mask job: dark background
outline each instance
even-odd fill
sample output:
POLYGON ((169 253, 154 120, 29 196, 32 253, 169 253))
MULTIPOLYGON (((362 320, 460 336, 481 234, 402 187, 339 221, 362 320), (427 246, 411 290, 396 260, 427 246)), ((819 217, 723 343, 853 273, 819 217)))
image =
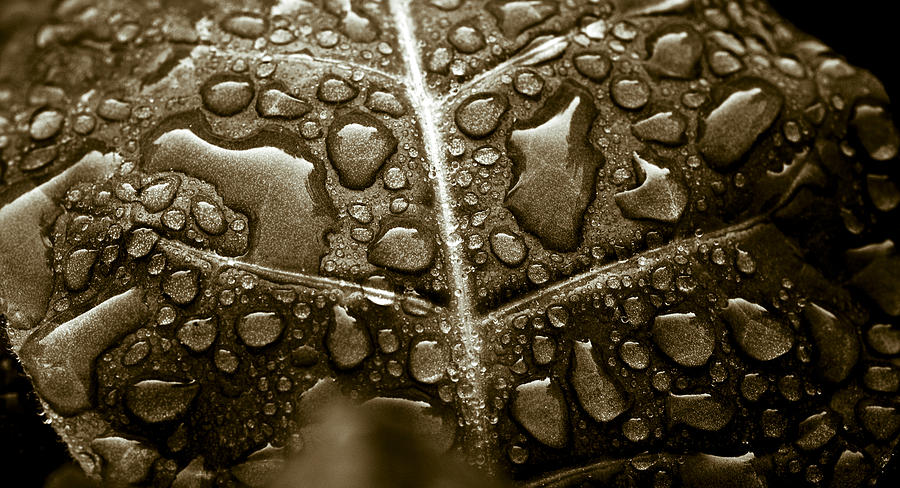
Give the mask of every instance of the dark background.
MULTIPOLYGON (((895 2, 891 0, 772 0, 771 4, 785 17, 800 29, 817 37, 848 59, 850 63, 870 70, 882 80, 892 98, 900 97, 900 72, 897 68, 898 33, 900 29, 892 12, 895 2)), ((67 455, 63 445, 58 441, 50 426, 44 424, 27 380, 23 377, 0 339, 0 478, 10 486, 78 487, 79 483, 73 475, 73 467, 67 464, 67 455)), ((883 480, 900 479, 900 461, 896 456, 883 480)))

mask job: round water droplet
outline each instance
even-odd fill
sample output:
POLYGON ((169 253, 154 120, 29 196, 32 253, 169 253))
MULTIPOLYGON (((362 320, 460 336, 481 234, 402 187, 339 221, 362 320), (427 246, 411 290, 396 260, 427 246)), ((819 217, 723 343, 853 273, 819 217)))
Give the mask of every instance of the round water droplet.
POLYGON ((334 76, 328 76, 322 80, 317 91, 317 97, 324 102, 329 103, 345 103, 355 98, 358 93, 358 89, 345 80, 334 76))
POLYGON ((246 108, 253 99, 255 92, 253 84, 248 78, 236 75, 224 74, 211 77, 201 88, 200 93, 204 104, 209 111, 219 116, 229 116, 237 114, 246 108))
POLYGON ((630 110, 636 110, 641 108, 646 105, 650 98, 650 89, 647 83, 638 79, 628 78, 624 78, 613 82, 610 88, 612 99, 621 107, 630 110))
POLYGON ((427 384, 433 384, 439 382, 444 376, 449 364, 449 357, 446 350, 439 342, 432 340, 424 340, 418 342, 410 348, 409 364, 410 374, 418 381, 427 384))
POLYGON ((37 112, 32 118, 29 129, 29 133, 34 140, 46 140, 56 135, 62 129, 65 119, 63 114, 56 110, 51 109, 37 112))
POLYGON ((605 80, 612 68, 612 64, 607 55, 601 52, 584 52, 586 53, 577 54, 573 59, 577 71, 591 80, 599 82, 605 80))
POLYGON ((387 228, 368 249, 368 259, 370 263, 404 273, 421 273, 427 269, 433 264, 436 254, 436 249, 434 241, 430 233, 425 232, 414 226, 399 223, 387 228))
POLYGON ((250 347, 259 348, 267 346, 275 342, 281 335, 284 328, 284 324, 282 319, 278 314, 270 312, 256 312, 243 316, 239 321, 236 328, 237 334, 246 345, 250 347))
POLYGON ((509 108, 508 100, 505 95, 493 93, 482 93, 467 98, 457 109, 455 113, 456 124, 463 133, 473 138, 482 138, 492 133, 498 126, 501 118, 509 108))
POLYGON ((478 28, 467 23, 463 23, 451 28, 447 37, 449 42, 460 52, 468 54, 474 53, 484 48, 486 44, 484 37, 478 28))

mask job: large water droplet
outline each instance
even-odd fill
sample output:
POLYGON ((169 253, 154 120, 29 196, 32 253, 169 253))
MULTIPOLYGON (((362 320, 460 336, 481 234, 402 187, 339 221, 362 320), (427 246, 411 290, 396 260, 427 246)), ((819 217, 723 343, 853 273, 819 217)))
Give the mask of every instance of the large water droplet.
POLYGON ((85 289, 89 284, 93 269, 98 257, 98 251, 89 249, 78 249, 69 254, 66 260, 64 272, 64 276, 66 288, 71 291, 80 291, 85 289))
POLYGON ((371 340, 367 328, 355 318, 349 315, 344 307, 335 304, 333 308, 334 314, 334 321, 327 335, 325 344, 331 359, 339 369, 351 369, 357 366, 373 352, 371 340))
POLYGON ((658 142, 663 144, 675 146, 685 143, 685 132, 687 123, 683 116, 674 112, 660 112, 646 119, 636 122, 632 127, 632 132, 640 139, 646 141, 658 142))
MULTIPOLYGON (((242 260, 252 263, 288 270, 318 272, 320 255, 324 252, 324 234, 331 224, 336 213, 324 187, 325 168, 314 157, 299 136, 286 131, 272 132, 265 130, 245 139, 231 140, 214 136, 205 122, 191 113, 165 122, 144 152, 143 166, 146 172, 179 171, 214 184, 228 206, 256 216, 251 232, 253 244, 242 260)), ((193 213, 208 231, 218 231, 213 210, 204 207, 193 213)))
POLYGON ((176 334, 176 338, 184 345, 192 351, 196 353, 202 353, 212 346, 217 336, 218 330, 217 322, 215 318, 198 319, 191 320, 183 324, 176 334))
POLYGON ((436 383, 442 379, 447 369, 449 362, 449 358, 446 350, 438 341, 432 340, 424 340, 418 342, 410 348, 409 364, 410 374, 417 380, 423 383, 430 384, 436 383))
POLYGON ((520 385, 516 388, 512 402, 512 416, 533 436, 539 441, 553 448, 562 449, 568 442, 568 421, 567 406, 561 389, 553 382, 548 377, 520 385))
POLYGON ((204 104, 208 110, 217 115, 224 116, 234 115, 245 109, 253 99, 255 92, 252 82, 248 78, 238 75, 222 74, 211 77, 201 88, 200 93, 204 104))
POLYGON ((236 329, 238 335, 246 345, 255 348, 259 348, 267 346, 273 343, 280 337, 284 327, 284 323, 282 319, 278 314, 271 312, 256 312, 244 316, 239 320, 236 329))
POLYGON ((497 230, 490 235, 490 243, 491 249, 495 256, 504 264, 511 267, 516 267, 524 261, 528 254, 528 250, 522 238, 511 231, 497 230))
POLYGON ((640 157, 637 153, 633 153, 635 168, 642 181, 637 188, 623 192, 615 194, 615 201, 625 217, 633 219, 649 219, 667 223, 676 223, 680 220, 688 201, 687 191, 681 182, 677 180, 668 168, 661 168, 640 157))
POLYGON ((513 39, 527 29, 544 21, 558 12, 558 3, 551 0, 493 0, 484 6, 497 20, 499 26, 506 37, 513 39))
POLYGON ((672 422, 681 423, 700 430, 711 431, 719 431, 729 423, 734 413, 734 409, 725 405, 708 394, 698 394, 680 395, 670 394, 666 402, 666 412, 672 422))
POLYGON ((647 66, 648 70, 659 75, 684 79, 694 79, 697 75, 697 66, 704 49, 703 41, 699 33, 690 25, 682 24, 670 24, 662 27, 649 36, 647 40, 647 51, 651 53, 647 66))
POLYGON ((329 158, 337 171, 342 185, 353 190, 362 190, 372 185, 378 172, 388 157, 396 150, 397 140, 384 124, 370 115, 360 112, 351 112, 340 116, 334 121, 328 131, 326 146, 329 158))
POLYGON ((819 360, 818 365, 822 375, 828 381, 837 383, 842 381, 847 377, 857 361, 859 354, 859 342, 852 326, 825 309, 815 304, 810 304, 804 310, 804 314, 810 326, 810 331, 819 354, 819 360))
POLYGON ((513 181, 505 202, 523 228, 539 237, 546 247, 560 251, 573 251, 579 244, 583 222, 583 214, 594 195, 596 171, 604 162, 602 155, 589 143, 588 136, 596 111, 590 94, 585 88, 566 80, 538 111, 531 118, 516 125, 509 138, 507 146, 513 163, 513 181))
POLYGON ((762 361, 769 361, 779 357, 788 352, 793 346, 793 334, 790 328, 784 323, 774 319, 764 307, 739 298, 729 300, 727 308, 723 311, 723 315, 730 326, 735 340, 744 352, 755 359, 762 361))
POLYGON ((676 313, 657 316, 652 327, 652 337, 659 348, 668 356, 678 364, 688 367, 695 367, 704 365, 711 356, 715 345, 715 339, 711 326, 706 321, 699 319, 692 313, 676 313))
POLYGON ((307 113, 311 108, 309 104, 287 93, 280 86, 272 86, 264 89, 260 92, 257 98, 256 110, 262 117, 273 118, 278 118, 290 120, 296 119, 307 113))
POLYGON ((597 422, 608 422, 614 419, 626 411, 629 405, 620 387, 609 374, 604 371, 597 363, 593 356, 593 347, 590 341, 583 342, 575 341, 573 351, 573 366, 571 372, 571 382, 577 394, 580 404, 597 422))
POLYGON ((399 222, 394 225, 387 227, 380 237, 371 245, 368 251, 368 260, 372 264, 405 273, 420 273, 429 268, 433 263, 437 252, 432 235, 414 226, 399 222))
POLYGON ((102 472, 103 481, 110 486, 126 486, 138 484, 146 479, 154 462, 159 458, 159 453, 154 449, 138 441, 115 436, 98 438, 91 441, 90 446, 104 461, 102 472))
POLYGON ((254 39, 262 36, 265 32, 267 27, 265 19, 249 13, 237 13, 228 16, 222 21, 221 26, 225 31, 244 38, 254 39))
POLYGON ((509 108, 508 98, 504 95, 493 93, 480 93, 472 96, 463 101, 455 113, 456 124, 463 133, 473 138, 482 138, 492 133, 498 126, 501 118, 509 108))
POLYGON ((46 329, 34 332, 22 347, 20 354, 24 367, 31 377, 36 389, 58 414, 69 416, 88 408, 93 404, 93 379, 95 359, 121 337, 141 326, 150 316, 139 289, 132 289, 110 298, 75 318, 60 325, 48 324, 46 329))
POLYGON ((725 87, 724 96, 719 97, 720 102, 709 114, 701 125, 701 134, 698 147, 711 165, 719 169, 724 169, 738 162, 751 148, 762 133, 769 129, 780 114, 783 103, 783 96, 779 90, 767 81, 754 78, 745 78, 729 84, 725 87))
POLYGON ((153 380, 143 380, 133 385, 127 389, 125 397, 125 404, 129 411, 142 421, 148 423, 157 423, 173 421, 183 416, 189 409, 200 388, 198 384, 171 381, 153 380))

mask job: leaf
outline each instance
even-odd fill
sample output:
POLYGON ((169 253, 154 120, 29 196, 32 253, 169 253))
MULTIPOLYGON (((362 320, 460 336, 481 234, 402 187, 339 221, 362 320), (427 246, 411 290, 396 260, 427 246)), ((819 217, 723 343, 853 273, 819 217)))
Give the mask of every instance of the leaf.
MULTIPOLYGON (((376 479, 406 456, 387 456, 375 468, 343 445, 350 441, 318 423, 337 398, 394 413, 385 417, 436 452, 453 452, 484 471, 526 486, 580 486, 585 483, 765 486, 766 480, 878 479, 898 440, 897 306, 900 289, 896 268, 897 135, 883 90, 872 77, 817 48, 760 4, 647 0, 604 2, 492 1, 481 7, 452 0, 391 0, 383 3, 336 1, 183 10, 177 5, 135 2, 134 12, 158 30, 127 22, 108 32, 93 20, 113 12, 64 1, 36 46, 49 68, 31 75, 29 93, 42 110, 18 100, 2 108, 8 142, 0 214, 0 297, 11 343, 55 428, 91 476, 122 484, 269 483, 296 452, 304 474, 322 464, 309 445, 344 446, 347 465, 376 479), (737 71, 721 79, 712 65, 733 57, 737 71)), ((359 452, 389 451, 370 434, 359 452)), ((427 485, 429 469, 410 469, 407 474, 427 485)), ((444 466, 439 476, 467 485, 444 466)))

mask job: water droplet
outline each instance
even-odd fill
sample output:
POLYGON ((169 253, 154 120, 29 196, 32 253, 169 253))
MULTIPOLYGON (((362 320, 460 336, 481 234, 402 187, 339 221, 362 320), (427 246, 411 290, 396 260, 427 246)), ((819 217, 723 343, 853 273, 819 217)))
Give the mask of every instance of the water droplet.
POLYGON ((180 179, 172 176, 164 176, 153 181, 142 189, 140 195, 141 202, 148 212, 154 213, 159 212, 167 208, 171 205, 180 186, 180 179))
POLYGON ((639 442, 647 439, 649 435, 649 428, 644 420, 639 418, 632 418, 623 423, 622 428, 623 435, 632 442, 639 442))
POLYGON ((89 285, 94 265, 98 257, 98 251, 89 249, 77 249, 70 253, 66 261, 64 272, 65 283, 68 290, 77 292, 85 289, 89 285))
POLYGON ((133 289, 110 298, 82 314, 60 325, 50 324, 32 334, 20 350, 20 357, 40 396, 51 405, 56 413, 66 416, 72 415, 90 407, 93 402, 93 367, 95 359, 121 337, 141 326, 149 317, 140 290, 133 289))
POLYGON ((696 429, 715 432, 725 427, 732 419, 735 410, 714 399, 710 394, 699 394, 681 395, 669 394, 666 403, 666 412, 671 421, 675 423, 682 423, 696 429))
POLYGON ((664 353, 678 364, 688 367, 696 367, 705 365, 713 353, 715 340, 711 326, 705 321, 698 319, 694 313, 677 313, 656 316, 652 329, 653 340, 664 353))
POLYGON ((125 404, 129 411, 139 419, 147 423, 157 423, 173 421, 183 416, 189 409, 200 388, 199 384, 172 381, 152 380, 143 380, 128 388, 125 395, 125 404))
POLYGON ((203 199, 196 199, 195 197, 191 207, 191 213, 198 226, 205 232, 214 235, 220 235, 225 232, 226 228, 225 216, 218 206, 203 199))
POLYGON ((246 77, 228 74, 222 74, 211 77, 201 88, 200 93, 204 104, 208 110, 217 115, 224 116, 234 115, 245 109, 253 99, 255 92, 252 82, 246 77))
POLYGON ((137 441, 115 436, 94 439, 89 446, 103 459, 104 463, 102 474, 104 483, 110 486, 125 486, 139 484, 147 478, 153 464, 159 457, 159 453, 154 449, 137 441))
POLYGON ((793 346, 794 341, 792 331, 788 325, 771 317, 768 311, 763 307, 740 298, 728 300, 728 306, 723 312, 723 316, 731 328, 734 339, 744 352, 754 359, 761 361, 769 361, 780 357, 789 351, 793 346))
POLYGON ((406 107, 391 93, 383 91, 373 91, 368 96, 366 102, 366 107, 375 112, 385 113, 394 117, 400 117, 406 113, 406 107))
POLYGON ((528 382, 518 386, 515 390, 511 408, 512 416, 534 437, 545 445, 558 449, 565 447, 568 442, 568 422, 567 407, 561 389, 548 378, 528 382))
POLYGON ((339 30, 352 40, 356 42, 367 43, 375 41, 378 37, 379 31, 377 24, 363 13, 354 8, 353 3, 349 0, 327 0, 323 3, 326 10, 340 19, 339 24, 339 30))
POLYGON ((885 441, 894 438, 900 429, 900 414, 894 406, 866 405, 859 411, 858 416, 863 426, 876 440, 885 441))
POLYGON ((308 112, 311 108, 309 104, 285 92, 279 87, 267 87, 262 90, 257 97, 256 110, 262 117, 273 118, 278 118, 291 120, 299 118, 308 112))
POLYGON ((607 55, 601 52, 586 52, 575 55, 573 59, 577 71, 586 77, 596 82, 600 82, 606 79, 612 69, 612 64, 607 55))
POLYGON ((521 237, 510 231, 496 230, 490 235, 490 243, 491 249, 495 256, 504 264, 510 267, 516 267, 524 261, 528 254, 528 249, 521 237))
POLYGON ((900 150, 900 136, 888 112, 884 107, 863 103, 856 106, 851 124, 859 141, 867 152, 870 158, 876 161, 887 161, 895 158, 900 150))
POLYGON ((552 362, 555 357, 556 349, 556 344, 553 339, 545 336, 538 335, 534 337, 532 345, 532 353, 536 364, 541 365, 546 365, 552 362))
POLYGON ((878 353, 886 355, 896 355, 900 354, 900 329, 897 329, 888 324, 876 324, 870 328, 866 334, 867 341, 872 348, 878 353))
POLYGON ((720 77, 725 77, 741 71, 744 67, 742 62, 733 54, 729 52, 721 50, 717 50, 708 55, 708 61, 711 71, 716 75, 720 77))
POLYGON ((682 145, 685 141, 686 120, 681 115, 674 112, 660 112, 646 119, 636 122, 632 127, 632 131, 640 140, 657 142, 668 145, 682 145))
POLYGON ((726 85, 724 97, 720 97, 720 102, 709 114, 701 125, 699 147, 708 162, 717 169, 724 169, 739 161, 751 148, 759 137, 773 124, 781 111, 783 103, 783 95, 774 86, 764 80, 752 78, 745 78, 726 85))
POLYGON ((389 190, 400 190, 406 187, 407 183, 407 178, 402 169, 395 167, 390 167, 385 173, 383 179, 384 187, 389 190))
POLYGON ((536 73, 530 70, 520 70, 515 75, 513 83, 515 90, 519 93, 530 98, 537 98, 541 93, 545 84, 543 77, 536 73))
POLYGON ((218 329, 216 318, 203 318, 188 321, 183 324, 176 333, 176 338, 185 346, 195 353, 202 353, 211 347, 217 337, 218 329))
POLYGON ((239 464, 232 466, 230 471, 239 482, 246 486, 253 488, 263 488, 271 485, 283 473, 286 462, 285 463, 283 448, 277 448, 268 443, 266 446, 250 454, 245 461, 239 464))
POLYGON ((32 118, 29 129, 29 133, 34 140, 45 140, 53 137, 59 133, 62 128, 65 121, 65 117, 61 112, 51 109, 38 111, 32 118))
POLYGON ((334 312, 334 320, 327 334, 325 345, 335 366, 340 369, 351 369, 361 364, 373 351, 370 337, 366 327, 355 318, 349 315, 344 307, 336 305, 332 308, 334 312))
POLYGON ((676 78, 687 79, 697 78, 697 66, 704 49, 703 41, 699 33, 691 25, 675 23, 663 26, 653 33, 647 39, 647 50, 651 54, 647 64, 648 70, 659 75, 676 78))
POLYGON ((797 446, 804 450, 815 450, 824 446, 836 434, 837 420, 826 412, 822 412, 810 416, 798 424, 798 438, 796 442, 797 446))
POLYGON ((214 361, 217 368, 222 371, 230 374, 235 372, 239 365, 239 358, 231 351, 224 349, 217 349, 214 354, 214 361))
POLYGON ((390 155, 396 150, 397 140, 389 129, 379 120, 363 112, 353 111, 340 116, 330 126, 326 140, 326 146, 329 158, 337 171, 342 185, 350 189, 361 190, 372 185, 378 172, 390 155))
POLYGON ((355 98, 358 94, 358 89, 345 80, 335 76, 327 76, 321 82, 317 91, 317 97, 324 102, 329 103, 345 103, 355 98))
POLYGON ((549 273, 544 265, 539 263, 535 263, 528 267, 527 272, 527 276, 530 281, 535 284, 539 285, 545 283, 549 281, 550 277, 549 273))
POLYGON ((449 32, 447 37, 449 42, 460 52, 468 54, 474 53, 484 48, 486 44, 484 37, 480 30, 475 26, 467 22, 454 26, 449 32))
POLYGON ((456 109, 455 116, 456 124, 463 133, 473 138, 483 138, 492 133, 499 125, 501 117, 505 114, 509 107, 508 99, 505 95, 494 93, 480 93, 472 96, 463 101, 461 105, 456 109))
POLYGON ((427 60, 427 70, 433 73, 447 74, 451 62, 453 58, 453 54, 447 47, 440 47, 431 52, 427 60))
POLYGON ((500 28, 506 37, 514 39, 527 29, 540 23, 558 13, 559 7, 557 1, 547 0, 493 0, 485 5, 485 9, 495 17, 500 28))
POLYGON ((883 212, 889 212, 896 208, 900 203, 900 190, 894 182, 886 175, 877 175, 871 174, 867 176, 867 188, 870 198, 877 209, 883 212))
POLYGON ((593 354, 593 347, 590 341, 583 342, 575 341, 573 351, 573 365, 571 373, 571 381, 581 405, 588 414, 599 422, 609 422, 628 410, 629 403, 622 392, 620 387, 610 375, 605 372, 595 360, 593 354))
POLYGON ((281 335, 284 328, 284 323, 282 319, 278 314, 271 312, 256 312, 243 316, 239 321, 236 328, 237 334, 248 347, 259 348, 267 346, 275 342, 281 335))
POLYGON ((603 156, 588 142, 588 134, 596 112, 590 93, 582 87, 566 80, 560 87, 532 117, 515 125, 507 145, 513 164, 514 178, 506 198, 506 204, 524 229, 538 236, 546 247, 560 251, 573 251, 579 244, 584 213, 594 194, 596 171, 603 163, 603 156))
POLYGON ((126 120, 131 116, 132 108, 129 103, 114 98, 110 98, 103 101, 97 108, 97 114, 104 119, 111 121, 122 121, 126 120))
POLYGON ((673 176, 668 168, 661 168, 640 157, 636 152, 633 157, 636 164, 635 169, 638 174, 639 186, 631 190, 615 194, 615 201, 625 217, 633 219, 649 219, 667 223, 676 223, 680 220, 688 201, 687 189, 673 176))
POLYGON ((180 270, 174 272, 164 279, 162 286, 163 293, 178 305, 185 305, 193 301, 198 292, 199 286, 199 273, 195 270, 180 270))
POLYGON ((423 340, 418 342, 410 348, 409 365, 410 374, 418 381, 427 384, 433 384, 439 382, 444 376, 449 364, 449 357, 445 348, 438 342, 434 340, 423 340))
POLYGON ((436 254, 435 242, 430 234, 414 226, 400 222, 392 226, 388 226, 370 247, 368 253, 368 259, 370 263, 404 273, 421 273, 427 269, 433 264, 436 254))
POLYGON ((854 330, 851 325, 818 305, 811 303, 804 310, 804 314, 810 326, 810 331, 814 342, 819 352, 819 368, 822 375, 826 380, 835 383, 843 381, 849 374, 856 363, 859 355, 859 343, 854 330))
POLYGON ((260 37, 264 34, 267 28, 265 19, 252 14, 244 13, 237 13, 229 16, 224 19, 221 26, 224 30, 235 35, 246 38, 253 39, 260 37))
MULTIPOLYGON (((210 183, 218 190, 229 207, 251 210, 255 216, 252 233, 254 244, 240 260, 290 271, 318 272, 325 231, 332 223, 336 213, 324 187, 325 168, 313 156, 303 141, 293 133, 262 131, 238 142, 214 136, 205 121, 189 113, 186 118, 166 122, 167 130, 152 140, 152 145, 144 154, 143 168, 147 171, 179 171, 210 183)), ((215 232, 226 227, 217 206, 197 196, 195 201, 198 212, 192 210, 205 232, 215 232)))
POLYGON ((642 80, 631 78, 623 78, 615 81, 611 84, 610 91, 613 101, 622 108, 630 110, 636 110, 645 106, 648 102, 651 94, 649 85, 642 80))
POLYGON ((650 359, 648 349, 636 341, 626 341, 620 346, 619 353, 622 360, 624 362, 633 369, 640 370, 646 369, 649 365, 650 359))

